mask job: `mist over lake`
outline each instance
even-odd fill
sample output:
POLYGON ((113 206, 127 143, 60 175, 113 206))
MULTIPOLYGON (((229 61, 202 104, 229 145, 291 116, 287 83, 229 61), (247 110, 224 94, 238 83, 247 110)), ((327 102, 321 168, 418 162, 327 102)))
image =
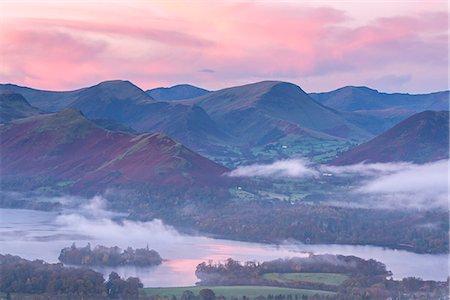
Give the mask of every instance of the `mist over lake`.
POLYGON ((61 249, 69 246, 74 242, 79 246, 85 246, 89 241, 93 246, 98 245, 140 248, 148 246, 158 251, 165 260, 162 265, 156 267, 142 268, 131 266, 123 266, 115 268, 99 267, 93 268, 106 275, 115 270, 121 276, 138 276, 146 287, 169 286, 187 286, 195 284, 197 280, 194 273, 196 265, 207 260, 222 261, 230 257, 240 261, 255 260, 260 261, 297 256, 307 256, 309 252, 320 254, 328 253, 333 254, 353 255, 368 259, 373 258, 386 264, 388 270, 392 271, 395 279, 411 276, 432 280, 445 280, 448 275, 448 255, 444 254, 438 255, 418 254, 400 250, 394 250, 371 246, 329 245, 305 245, 288 241, 281 245, 272 245, 215 239, 203 236, 191 236, 178 233, 175 229, 157 220, 151 222, 113 221, 116 214, 98 210, 96 214, 88 214, 85 209, 78 212, 66 211, 61 213, 11 209, 0 209, 0 236, 1 253, 9 253, 29 259, 42 259, 49 262, 56 262, 61 249))

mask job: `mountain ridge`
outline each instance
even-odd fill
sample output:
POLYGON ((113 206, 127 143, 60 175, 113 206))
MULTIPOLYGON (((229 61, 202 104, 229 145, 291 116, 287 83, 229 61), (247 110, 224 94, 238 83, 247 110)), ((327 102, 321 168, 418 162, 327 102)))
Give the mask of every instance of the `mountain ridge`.
POLYGON ((4 91, 5 92, 0 92, 0 123, 6 123, 18 119, 32 116, 42 114, 42 111, 30 105, 26 99, 22 95, 17 93, 4 91))
POLYGON ((128 133, 105 130, 86 118, 80 111, 73 107, 60 112, 42 115, 17 120, 0 127, 1 138, 2 174, 5 179, 12 178, 39 181, 35 184, 47 183, 68 184, 74 189, 95 187, 95 189, 122 186, 134 185, 186 187, 196 184, 210 185, 219 184, 224 180, 221 176, 228 169, 203 157, 161 133, 144 133, 137 135, 128 133))
POLYGON ((146 90, 145 92, 149 95, 156 100, 165 101, 171 101, 188 99, 193 98, 207 94, 209 92, 208 90, 191 85, 187 84, 179 84, 169 87, 162 87, 146 90))
POLYGON ((414 115, 401 122, 385 132, 371 140, 356 147, 341 155, 330 163, 334 165, 346 165, 360 163, 395 162, 403 161, 417 163, 423 163, 449 158, 449 119, 450 113, 447 111, 425 111, 414 115))

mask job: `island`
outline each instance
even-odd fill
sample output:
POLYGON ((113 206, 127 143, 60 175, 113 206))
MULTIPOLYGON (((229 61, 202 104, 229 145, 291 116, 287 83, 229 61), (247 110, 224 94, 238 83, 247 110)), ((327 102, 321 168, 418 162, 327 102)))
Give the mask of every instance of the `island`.
POLYGON ((163 260, 158 252, 152 249, 147 248, 135 249, 129 247, 122 251, 122 249, 116 246, 112 247, 107 247, 99 245, 92 249, 89 243, 84 247, 77 247, 74 242, 72 246, 62 249, 58 258, 62 263, 70 265, 101 266, 113 266, 111 267, 126 265, 131 265, 144 267, 145 266, 153 266, 160 265, 163 260))

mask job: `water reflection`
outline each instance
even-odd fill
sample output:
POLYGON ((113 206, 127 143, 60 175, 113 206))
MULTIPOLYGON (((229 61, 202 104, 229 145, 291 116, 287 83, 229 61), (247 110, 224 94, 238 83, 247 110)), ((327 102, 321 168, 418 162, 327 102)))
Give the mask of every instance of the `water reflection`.
POLYGON ((123 276, 138 276, 146 286, 184 286, 193 285, 197 280, 194 273, 198 263, 210 260, 224 260, 230 257, 240 261, 255 260, 261 261, 294 256, 306 256, 308 252, 353 255, 367 259, 372 258, 383 262, 394 274, 395 279, 410 276, 417 276, 426 279, 445 280, 448 275, 448 255, 423 255, 397 250, 384 249, 379 247, 339 245, 306 245, 290 242, 279 246, 214 239, 201 236, 191 236, 183 235, 159 221, 149 222, 138 222, 124 221, 119 224, 111 220, 111 215, 89 216, 79 212, 67 212, 61 215, 51 212, 42 212, 26 210, 0 209, 0 251, 21 256, 28 259, 43 259, 49 262, 56 262, 61 249, 71 245, 74 240, 79 246, 83 246, 89 242, 93 245, 101 244, 107 246, 142 248, 148 244, 150 248, 157 250, 166 261, 160 266, 147 268, 131 267, 130 266, 113 268, 108 267, 94 268, 106 275, 113 271, 123 276))

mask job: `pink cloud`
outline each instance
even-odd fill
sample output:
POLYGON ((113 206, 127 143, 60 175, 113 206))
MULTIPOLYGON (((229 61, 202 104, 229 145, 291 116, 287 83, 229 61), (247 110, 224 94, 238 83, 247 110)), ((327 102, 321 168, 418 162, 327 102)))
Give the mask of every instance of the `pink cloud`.
POLYGON ((81 81, 90 74, 101 71, 101 66, 96 61, 107 46, 104 42, 97 40, 91 40, 58 31, 36 30, 31 29, 25 30, 20 30, 11 29, 1 31, 2 37, 2 46, 0 50, 0 55, 7 58, 2 68, 6 69, 1 72, 2 77, 5 77, 5 81, 35 86, 42 86, 52 88, 59 88, 72 82, 81 81))
POLYGON ((425 12, 387 17, 381 16, 369 20, 364 24, 352 24, 352 11, 334 6, 318 7, 285 3, 247 2, 243 3, 207 2, 195 2, 188 6, 178 2, 156 3, 151 7, 138 0, 125 9, 106 13, 98 7, 92 7, 93 12, 83 14, 83 18, 62 11, 56 18, 55 7, 51 15, 42 10, 35 16, 16 17, 18 13, 6 19, 1 30, 2 38, 1 55, 8 58, 0 70, 0 80, 44 88, 67 89, 95 83, 102 80, 117 78, 129 79, 144 88, 188 82, 212 89, 264 79, 276 79, 292 81, 300 84, 308 90, 332 88, 346 80, 345 84, 377 84, 376 88, 395 89, 395 85, 373 78, 411 78, 398 86, 410 92, 446 88, 448 80, 447 64, 448 12, 425 12), (215 72, 199 72, 205 68, 215 72))

